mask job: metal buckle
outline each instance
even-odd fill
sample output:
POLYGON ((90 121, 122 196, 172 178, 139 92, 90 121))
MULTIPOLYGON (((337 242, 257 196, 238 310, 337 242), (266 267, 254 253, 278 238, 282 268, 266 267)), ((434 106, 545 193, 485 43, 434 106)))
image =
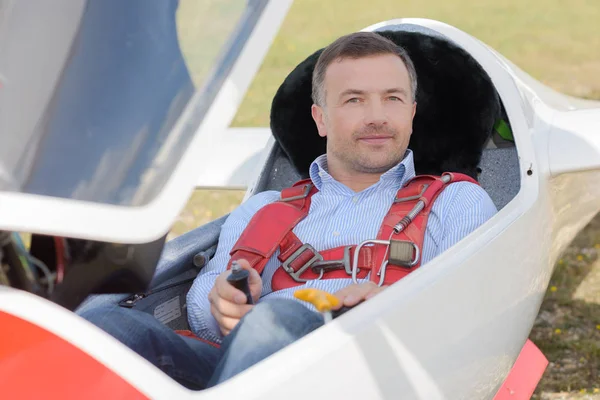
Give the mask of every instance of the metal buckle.
POLYGON ((385 278, 388 262, 386 259, 381 266, 380 270, 379 270, 378 274, 380 277, 380 279, 378 285, 380 287, 383 285, 385 278))
MULTIPOLYGON (((418 263, 420 255, 420 251, 418 246, 412 242, 407 242, 413 245, 414 251, 414 257, 412 261, 408 264, 402 264, 397 266, 404 267, 409 269, 413 267, 418 263)), ((378 273, 378 276, 381 276, 379 281, 378 286, 382 286, 384 282, 386 273, 387 267, 389 263, 389 260, 385 260, 382 264, 378 273)), ((397 265, 396 263, 391 265, 397 265)))
POLYGON ((311 183, 305 185, 303 194, 286 198, 281 198, 280 201, 287 202, 302 199, 306 198, 308 195, 313 186, 313 184, 309 184, 311 183))
POLYGON ((417 200, 421 198, 427 189, 430 185, 428 184, 424 184, 424 186, 420 194, 412 196, 407 197, 397 198, 394 199, 394 203, 399 203, 408 201, 417 200))
MULTIPOLYGON (((352 268, 352 279, 354 283, 358 283, 357 275, 359 271, 358 266, 358 256, 361 248, 368 244, 381 244, 385 245, 389 247, 393 242, 390 240, 384 240, 376 239, 374 240, 366 240, 361 243, 356 247, 353 259, 352 268)), ((413 259, 409 264, 400 265, 409 268, 411 268, 417 264, 420 256, 420 251, 416 244, 412 243, 415 251, 415 255, 413 259)), ((380 276, 380 281, 379 286, 383 283, 388 263, 388 259, 384 259, 379 269, 378 276, 380 276)))
MULTIPOLYGON (((357 275, 359 271, 358 265, 358 261, 360 250, 362 247, 368 244, 380 244, 389 245, 390 241, 388 240, 383 240, 375 239, 373 240, 368 240, 364 241, 357 246, 354 251, 354 255, 352 265, 351 275, 352 277, 353 283, 358 284, 357 275)), ((383 267, 383 262, 382 265, 383 267)), ((381 266, 380 269, 381 271, 381 266)))
POLYGON ((314 280, 320 280, 323 276, 323 270, 321 270, 320 276, 315 279, 306 279, 300 278, 300 275, 316 262, 324 260, 323 259, 322 255, 315 250, 310 244, 304 244, 292 254, 283 262, 282 267, 296 282, 303 283, 314 280), (313 257, 302 266, 297 272, 289 265, 300 256, 305 250, 309 250, 313 252, 313 257))
POLYGON ((353 246, 345 246, 344 251, 344 255, 342 259, 336 260, 317 261, 313 263, 311 267, 312 271, 316 273, 316 269, 320 269, 322 275, 324 271, 333 270, 343 268, 348 275, 352 275, 352 270, 350 256, 350 251, 353 246))
POLYGON ((147 294, 141 293, 136 293, 138 294, 133 294, 126 298, 120 301, 118 304, 121 307, 129 308, 133 308, 135 306, 136 302, 145 298, 147 294))
MULTIPOLYGON (((392 263, 392 265, 396 265, 401 267, 405 267, 409 269, 413 267, 418 263, 420 255, 420 250, 418 246, 413 242, 409 241, 391 240, 390 243, 390 247, 394 245, 394 242, 406 244, 407 243, 413 246, 413 253, 414 255, 412 260, 408 263, 392 263)), ((388 260, 390 259, 393 253, 392 252, 388 258, 388 260)), ((391 249, 390 252, 392 251, 391 249)))

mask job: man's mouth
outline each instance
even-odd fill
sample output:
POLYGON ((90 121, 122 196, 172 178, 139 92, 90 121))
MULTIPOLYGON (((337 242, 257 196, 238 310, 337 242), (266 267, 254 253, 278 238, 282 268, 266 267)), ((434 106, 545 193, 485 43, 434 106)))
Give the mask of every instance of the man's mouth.
POLYGON ((376 135, 372 135, 374 136, 367 136, 359 138, 360 141, 363 142, 371 144, 383 144, 387 142, 388 141, 392 140, 392 136, 376 135))

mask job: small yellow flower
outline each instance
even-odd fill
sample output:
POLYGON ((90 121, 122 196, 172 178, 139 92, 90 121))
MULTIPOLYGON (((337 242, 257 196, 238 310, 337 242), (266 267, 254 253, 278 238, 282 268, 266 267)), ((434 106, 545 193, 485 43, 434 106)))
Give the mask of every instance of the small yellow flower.
POLYGON ((596 329, 600 330, 600 324, 598 324, 597 326, 596 324, 596 329))
MULTIPOLYGON (((595 247, 594 245, 595 249, 600 249, 600 243, 596 244, 595 247)), ((595 388, 594 390, 596 390, 595 388)))
POLYGON ((593 391, 593 393, 600 393, 600 388, 594 388, 593 391))
POLYGON ((582 389, 578 392, 582 394, 588 393, 587 392, 587 390, 586 389, 582 389))
POLYGON ((561 329, 557 328, 557 330, 556 328, 554 332, 556 332, 554 333, 558 335, 562 333, 561 329))
POLYGON ((563 265, 564 264, 564 260, 562 259, 559 260, 559 265, 563 265))
POLYGON ((557 291, 557 287, 555 286, 551 286, 550 290, 551 292, 555 292, 557 291))
POLYGON ((577 258, 578 261, 582 261, 583 259, 583 255, 578 255, 577 258))

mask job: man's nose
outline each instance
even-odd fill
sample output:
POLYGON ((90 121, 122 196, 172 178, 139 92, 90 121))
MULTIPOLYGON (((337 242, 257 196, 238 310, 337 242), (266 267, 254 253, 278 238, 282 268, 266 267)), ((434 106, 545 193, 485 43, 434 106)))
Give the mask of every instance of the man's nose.
POLYGON ((387 118, 383 104, 379 101, 372 101, 367 104, 365 115, 365 125, 382 125, 387 123, 387 118))

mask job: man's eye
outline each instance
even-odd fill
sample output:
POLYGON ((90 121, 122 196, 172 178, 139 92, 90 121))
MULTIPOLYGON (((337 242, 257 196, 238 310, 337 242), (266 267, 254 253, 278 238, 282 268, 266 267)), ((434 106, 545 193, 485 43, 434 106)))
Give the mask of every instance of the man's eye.
POLYGON ((401 101, 401 99, 399 97, 395 96, 391 96, 387 99, 389 99, 393 101, 401 101))
POLYGON ((358 98, 351 98, 347 100, 346 103, 357 103, 361 100, 358 98))

